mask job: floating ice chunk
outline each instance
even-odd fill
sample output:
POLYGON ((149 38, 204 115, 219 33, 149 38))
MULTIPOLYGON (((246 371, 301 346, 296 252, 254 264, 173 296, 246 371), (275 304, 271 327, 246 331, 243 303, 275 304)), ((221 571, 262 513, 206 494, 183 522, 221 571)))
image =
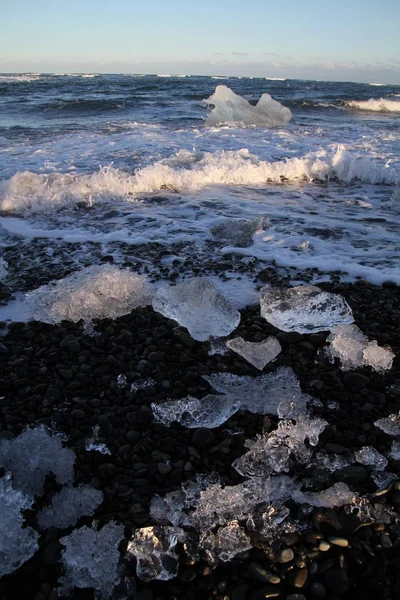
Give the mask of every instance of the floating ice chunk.
POLYGON ((45 479, 47 474, 53 473, 60 484, 72 483, 74 479, 74 469, 75 455, 73 451, 62 446, 62 438, 58 436, 51 436, 48 430, 41 426, 33 429, 28 428, 17 437, 11 440, 3 440, 0 444, 0 465, 12 472, 13 487, 22 490, 26 495, 34 496, 42 493, 45 479))
POLYGON ((367 346, 363 351, 363 355, 364 363, 368 366, 370 366, 373 370, 382 372, 391 369, 395 355, 390 349, 381 347, 377 343, 375 339, 374 341, 370 342, 367 346))
POLYGON ((306 503, 316 507, 327 507, 332 508, 341 506, 352 503, 355 498, 355 494, 350 489, 346 483, 339 482, 328 488, 320 492, 309 492, 295 491, 292 498, 298 503, 306 503))
POLYGON ((192 278, 172 287, 166 286, 159 289, 153 300, 153 307, 155 311, 175 320, 181 325, 187 328, 191 336, 197 341, 207 341, 211 336, 220 337, 229 335, 238 325, 240 321, 240 314, 222 295, 209 278, 192 278))
POLYGON ((118 548, 124 532, 123 526, 111 521, 99 531, 95 527, 89 528, 85 526, 75 530, 68 536, 61 538, 60 542, 65 548, 62 553, 61 559, 64 567, 64 576, 60 578, 60 595, 67 595, 72 592, 74 587, 81 588, 94 588, 96 599, 106 600, 112 597, 112 592, 119 580, 117 569, 120 556, 118 548))
POLYGON ((241 337, 235 338, 227 341, 226 346, 241 356, 258 369, 261 370, 270 362, 276 358, 282 350, 280 343, 274 336, 270 336, 264 342, 247 342, 241 337))
POLYGON ((300 383, 291 367, 281 367, 275 372, 258 377, 244 376, 239 376, 229 373, 216 373, 202 377, 217 391, 240 401, 242 409, 258 414, 278 414, 282 417, 294 417, 305 412, 307 403, 312 399, 301 391, 300 383))
POLYGON ((151 405, 156 423, 160 422, 169 427, 173 421, 179 421, 184 427, 193 428, 203 427, 212 429, 220 426, 239 410, 240 406, 240 402, 227 396, 208 395, 200 400, 189 396, 184 399, 174 401, 168 401, 161 404, 153 403, 151 405))
POLYGON ((64 320, 75 322, 82 320, 89 328, 93 319, 115 318, 129 313, 135 308, 149 304, 151 300, 150 288, 145 277, 131 272, 126 269, 120 269, 112 265, 107 264, 98 266, 90 266, 72 274, 65 278, 41 287, 26 295, 28 304, 35 319, 46 323, 57 324, 64 320))
POLYGON ((279 329, 286 332, 295 331, 301 333, 308 333, 331 330, 335 325, 353 322, 352 312, 345 299, 338 295, 324 292, 315 286, 299 286, 291 288, 264 288, 260 298, 261 315, 270 323, 279 329))
POLYGON ((394 460, 400 460, 400 441, 393 441, 392 446, 390 453, 390 457, 394 460))
POLYGON ((245 477, 265 477, 274 472, 289 471, 289 458, 292 453, 298 462, 305 463, 311 458, 311 451, 304 443, 307 438, 311 445, 316 446, 319 436, 328 423, 322 419, 311 419, 305 415, 300 415, 295 425, 291 420, 285 419, 278 422, 278 428, 271 433, 257 436, 256 440, 247 440, 246 445, 250 450, 232 463, 233 468, 245 477))
POLYGON ((93 429, 93 437, 85 441, 85 447, 86 451, 96 451, 100 453, 105 454, 111 455, 111 452, 104 442, 98 442, 99 432, 99 425, 96 425, 93 429))
POLYGON ((400 410, 398 414, 393 414, 388 417, 382 418, 377 421, 373 424, 389 435, 396 437, 400 435, 400 410))
POLYGON ((348 459, 343 456, 334 454, 330 455, 320 453, 316 453, 314 462, 315 466, 319 466, 324 468, 331 472, 342 469, 350 465, 352 461, 348 459))
POLYGON ((75 488, 67 486, 63 487, 61 491, 53 497, 50 505, 42 509, 38 516, 38 522, 39 526, 42 530, 50 527, 65 528, 76 524, 77 520, 82 516, 87 515, 92 515, 95 510, 103 502, 103 495, 101 491, 95 489, 88 485, 81 485, 75 488))
POLYGON ((385 469, 388 463, 387 459, 374 448, 370 446, 365 446, 355 452, 355 458, 358 463, 368 466, 373 466, 376 471, 381 471, 385 469))
POLYGON ((20 491, 14 490, 11 485, 11 477, 9 474, 0 479, 0 578, 4 575, 11 573, 18 568, 26 561, 32 557, 38 548, 38 540, 39 534, 29 527, 22 528, 24 519, 20 511, 30 508, 33 502, 32 498, 27 497, 20 491))
POLYGON ((205 121, 206 126, 215 126, 228 123, 233 124, 272 127, 284 125, 290 120, 292 115, 290 110, 271 98, 269 94, 263 93, 256 106, 251 105, 247 100, 236 94, 229 88, 223 85, 219 85, 212 96, 205 100, 205 104, 212 105, 215 107, 205 121))
POLYGON ((138 577, 145 581, 150 581, 154 579, 165 581, 173 578, 178 574, 179 561, 179 557, 175 550, 178 543, 184 544, 187 539, 187 535, 184 530, 178 527, 165 527, 157 526, 155 527, 147 527, 136 530, 135 534, 128 543, 127 553, 135 556, 137 560, 136 572, 138 577))
POLYGON ((252 245, 253 241, 253 235, 258 232, 268 229, 271 225, 270 220, 265 215, 252 220, 238 219, 230 219, 213 226, 211 230, 212 235, 222 241, 237 247, 247 247, 252 245))
POLYGON ((244 528, 240 527, 238 521, 232 521, 225 526, 218 529, 215 534, 210 531, 202 533, 199 540, 199 546, 207 553, 208 557, 211 561, 221 560, 225 562, 230 560, 240 553, 252 548, 249 537, 246 534, 244 528))
POLYGON ((390 370, 395 356, 391 350, 378 346, 376 341, 368 342, 368 339, 355 324, 345 324, 334 327, 326 340, 330 344, 326 349, 326 354, 332 359, 339 358, 341 362, 341 367, 344 371, 364 366, 369 366, 376 371, 390 370))

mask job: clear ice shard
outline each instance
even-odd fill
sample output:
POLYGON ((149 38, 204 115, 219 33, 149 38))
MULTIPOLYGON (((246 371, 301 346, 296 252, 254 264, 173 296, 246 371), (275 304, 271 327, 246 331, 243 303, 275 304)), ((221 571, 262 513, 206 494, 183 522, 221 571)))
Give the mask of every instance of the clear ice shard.
POLYGON ((200 535, 199 543, 199 547, 205 551, 209 559, 213 562, 220 560, 226 562, 232 559, 239 553, 243 552, 252 548, 249 537, 247 535, 244 528, 240 526, 237 521, 232 521, 225 526, 219 528, 215 534, 210 531, 205 532, 200 535))
POLYGON ((189 396, 185 399, 168 401, 161 404, 154 403, 150 404, 153 411, 155 421, 160 422, 168 427, 173 421, 177 421, 187 428, 197 428, 202 427, 211 429, 218 427, 226 421, 240 409, 240 402, 227 396, 207 395, 201 400, 189 396))
POLYGON ((252 245, 253 241, 253 235, 259 231, 263 231, 272 226, 267 216, 262 216, 252 220, 238 219, 232 219, 226 220, 213 226, 211 230, 213 236, 224 242, 237 247, 247 247, 252 245))
POLYGON ((93 319, 115 318, 129 313, 135 308, 146 305, 151 303, 151 294, 149 285, 145 276, 134 273, 126 269, 120 269, 113 265, 106 264, 98 266, 91 266, 74 273, 63 279, 40 287, 26 295, 27 301, 32 313, 33 318, 42 322, 56 324, 64 320, 75 322, 83 321, 90 328, 93 319))
POLYGON ((400 441, 393 441, 392 446, 390 453, 390 457, 394 460, 400 460, 400 441))
POLYGON ((290 110, 272 98, 269 94, 263 93, 255 107, 244 98, 236 94, 229 88, 223 84, 216 87, 214 94, 204 101, 206 104, 214 106, 212 111, 207 118, 205 124, 211 127, 225 124, 266 127, 273 127, 285 125, 291 118, 292 114, 290 110))
POLYGON ((21 490, 26 494, 33 497, 42 493, 45 479, 48 474, 53 473, 60 484, 72 483, 74 479, 74 469, 75 455, 73 451, 62 446, 62 436, 52 436, 44 426, 31 429, 27 428, 17 437, 11 440, 4 440, 0 442, 0 465, 12 473, 13 487, 21 490))
POLYGON ((396 474, 384 471, 376 471, 371 474, 371 477, 378 488, 384 488, 394 481, 398 479, 398 477, 396 474))
POLYGON ((355 452, 355 458, 357 462, 363 465, 369 466, 373 466, 376 471, 381 471, 385 469, 388 463, 388 460, 374 448, 370 446, 364 446, 355 452))
POLYGON ((342 469, 350 465, 352 461, 343 456, 334 454, 330 455, 319 453, 314 456, 313 465, 322 467, 331 472, 342 469))
POLYGON ((127 553, 135 556, 137 560, 136 572, 138 577, 145 581, 150 581, 154 579, 165 581, 173 578, 178 574, 179 561, 179 557, 175 550, 178 543, 184 544, 187 539, 187 535, 184 530, 178 527, 160 526, 153 526, 137 529, 128 544, 127 553))
POLYGON ((336 358, 340 359, 342 370, 346 370, 353 369, 364 366, 370 366, 373 370, 382 372, 391 368, 395 356, 391 350, 378 346, 376 341, 368 342, 368 339, 355 324, 345 324, 334 327, 327 339, 329 345, 326 349, 326 354, 332 361, 336 358))
POLYGON ((393 414, 388 417, 382 418, 377 421, 373 424, 389 435, 396 437, 400 436, 400 410, 398 414, 393 414))
POLYGON ((118 546, 124 534, 124 527, 112 521, 99 530, 95 527, 89 528, 85 526, 75 530, 69 535, 60 539, 60 543, 65 547, 61 558, 64 568, 64 575, 59 579, 60 586, 60 595, 68 595, 75 588, 95 588, 95 598, 99 600, 107 600, 112 597, 113 590, 119 581, 119 576, 117 570, 120 557, 118 546))
POLYGON ((81 485, 77 487, 64 486, 58 494, 54 495, 49 506, 44 507, 38 516, 38 525, 43 530, 50 527, 65 528, 76 524, 76 523, 81 516, 92 515, 95 510, 103 502, 103 495, 101 491, 95 489, 88 485, 81 485))
POLYGON ((281 346, 276 337, 270 336, 265 341, 259 342, 247 342, 241 336, 227 341, 226 346, 238 354, 259 370, 263 370, 264 367, 278 356, 282 350, 281 346))
POLYGON ((165 286, 159 289, 153 300, 153 309, 168 318, 174 319, 182 326, 186 327, 193 338, 199 341, 205 341, 212 337, 223 337, 229 335, 239 324, 241 315, 217 289, 210 279, 205 278, 192 278, 174 286, 165 286))
POLYGON ((85 441, 85 447, 86 451, 96 451, 102 454, 106 454, 111 455, 111 452, 105 443, 99 441, 99 432, 100 426, 96 425, 93 429, 93 436, 85 441))
MULTIPOLYGON (((8 274, 8 269, 7 271, 8 264, 4 259, 0 258, 0 281, 5 280, 8 274)), ((0 233, 1 231, 1 224, 0 226, 0 233)))
POLYGON ((117 386, 119 389, 123 389, 127 387, 127 377, 123 374, 119 374, 117 377, 117 386))
POLYGON ((312 399, 301 391, 300 382, 291 367, 281 367, 274 372, 256 377, 235 375, 230 373, 215 373, 202 377, 218 392, 227 395, 240 401, 242 409, 258 414, 277 414, 281 417, 293 418, 306 412, 307 403, 312 399))
POLYGON ((325 507, 330 508, 339 507, 353 502, 355 498, 355 494, 350 489, 346 483, 339 482, 320 492, 305 492, 298 490, 293 493, 293 500, 300 504, 305 503, 317 507, 325 507))
POLYGON ((305 463, 311 459, 311 450, 304 444, 307 439, 312 446, 317 445, 320 433, 325 429, 327 422, 322 419, 311 419, 306 415, 300 415, 297 419, 295 425, 290 419, 283 419, 278 424, 278 428, 269 434, 260 435, 254 440, 247 440, 245 445, 249 448, 248 452, 234 461, 232 465, 235 470, 245 477, 268 477, 272 472, 289 471, 289 458, 292 454, 298 462, 305 463))
POLYGON ((219 338, 214 338, 210 337, 208 354, 209 356, 218 355, 224 355, 228 354, 229 350, 226 345, 226 343, 223 339, 219 338))
POLYGON ((260 299, 261 314, 267 321, 279 329, 286 332, 296 332, 304 334, 329 330, 336 325, 350 323, 354 321, 351 309, 344 298, 339 295, 324 292, 315 286, 299 286, 291 288, 263 288, 260 299))
POLYGON ((33 556, 38 548, 38 542, 39 534, 30 527, 23 527, 24 519, 20 511, 30 508, 33 502, 32 498, 28 497, 20 491, 14 490, 11 484, 11 476, 8 474, 0 479, 0 578, 4 575, 11 573, 21 566, 22 564, 33 556))

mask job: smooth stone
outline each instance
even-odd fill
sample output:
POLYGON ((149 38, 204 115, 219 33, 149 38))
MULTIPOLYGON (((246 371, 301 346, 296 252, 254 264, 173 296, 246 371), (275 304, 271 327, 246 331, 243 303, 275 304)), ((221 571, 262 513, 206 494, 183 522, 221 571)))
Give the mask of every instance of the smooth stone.
POLYGON ((346 483, 350 485, 353 484, 363 483, 369 479, 368 473, 367 469, 361 466, 349 466, 335 472, 334 475, 336 481, 346 483))
POLYGON ((343 547, 347 547, 349 544, 348 540, 346 538, 338 537, 329 537, 328 539, 330 543, 336 546, 343 547))
POLYGON ((321 552, 325 552, 331 549, 331 545, 325 541, 321 541, 319 545, 319 549, 321 552))
POLYGON ((349 583, 347 574, 345 570, 340 568, 334 568, 334 569, 327 571, 324 576, 325 583, 331 592, 340 595, 346 593, 349 589, 349 583))
POLYGON ((275 586, 266 586, 255 592, 251 595, 251 600, 263 600, 273 598, 278 598, 281 594, 281 589, 275 586))
POLYGON ((343 380, 344 384, 349 387, 362 387, 368 385, 370 381, 369 377, 366 376, 359 373, 353 372, 349 372, 344 375, 343 380))
POLYGON ((292 549, 288 548, 286 548, 280 552, 277 558, 277 561, 284 564, 289 562, 293 560, 294 558, 294 553, 292 549))
POLYGON ((324 586, 319 582, 315 582, 311 585, 310 589, 310 593, 314 599, 319 600, 323 600, 324 597, 325 599, 326 594, 326 590, 324 586))
POLYGON ((296 594, 291 594, 286 597, 286 600, 307 600, 305 596, 303 594, 299 594, 295 593, 296 594))
POLYGON ((252 578, 265 583, 270 583, 275 585, 280 583, 281 579, 278 575, 272 573, 263 568, 262 566, 257 563, 252 563, 249 568, 249 574, 252 578))
POLYGON ((307 568, 301 568, 301 569, 297 571, 292 580, 293 581, 292 585, 297 588, 301 588, 304 587, 308 577, 308 572, 307 568))

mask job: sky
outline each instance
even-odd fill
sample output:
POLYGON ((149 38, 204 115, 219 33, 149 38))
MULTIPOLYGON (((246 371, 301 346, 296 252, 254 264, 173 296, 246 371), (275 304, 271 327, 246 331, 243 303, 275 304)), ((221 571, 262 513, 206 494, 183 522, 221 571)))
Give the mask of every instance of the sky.
POLYGON ((0 0, 0 72, 92 72, 115 73, 158 73, 253 76, 391 83, 400 84, 400 0, 335 0, 331 2, 322 0, 156 0, 0 0))

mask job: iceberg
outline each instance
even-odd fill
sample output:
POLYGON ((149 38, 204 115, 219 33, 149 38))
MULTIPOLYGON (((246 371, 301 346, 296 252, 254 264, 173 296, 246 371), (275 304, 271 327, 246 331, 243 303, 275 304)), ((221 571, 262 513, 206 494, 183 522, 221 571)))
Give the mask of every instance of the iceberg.
POLYGON ((267 93, 263 93, 256 106, 251 105, 246 99, 236 94, 229 88, 223 85, 219 85, 211 96, 205 100, 205 104, 214 106, 214 108, 207 118, 205 124, 211 127, 226 124, 265 127, 275 127, 285 125, 291 118, 292 114, 290 110, 275 100, 267 93))
POLYGON ((293 331, 304 334, 330 330, 336 325, 352 323, 354 321, 351 309, 344 298, 338 295, 321 291, 318 287, 305 285, 291 288, 263 288, 260 299, 261 315, 270 323, 280 330, 287 332, 293 331))
POLYGON ((382 372, 391 368, 395 354, 389 349, 378 346, 376 340, 369 342, 367 338, 355 324, 344 324, 333 327, 327 339, 329 345, 326 349, 326 354, 332 361, 336 358, 340 359, 342 370, 346 371, 352 369, 364 366, 370 366, 374 371, 382 372))
POLYGON ((263 370, 264 367, 278 356, 282 350, 281 346, 276 337, 271 336, 262 342, 247 342, 241 337, 235 338, 227 341, 226 346, 238 354, 259 370, 263 370))
POLYGON ((160 422, 169 427, 173 421, 179 422, 184 426, 188 428, 198 428, 202 427, 212 429, 220 426, 240 409, 240 402, 227 396, 208 395, 200 400, 189 396, 185 399, 168 401, 161 404, 154 403, 150 404, 153 411, 155 421, 160 422))
POLYGON ((238 219, 229 219, 213 226, 211 232, 218 240, 237 247, 247 247, 252 245, 253 241, 253 235, 258 232, 268 229, 271 225, 270 220, 265 215, 252 220, 238 219))
POLYGON ((153 300, 153 309, 168 318, 176 320, 179 324, 187 328, 191 336, 197 341, 205 341, 212 337, 223 337, 229 335, 239 324, 241 315, 217 289, 210 279, 205 278, 193 278, 185 281, 175 286, 166 286, 159 289, 153 300))

